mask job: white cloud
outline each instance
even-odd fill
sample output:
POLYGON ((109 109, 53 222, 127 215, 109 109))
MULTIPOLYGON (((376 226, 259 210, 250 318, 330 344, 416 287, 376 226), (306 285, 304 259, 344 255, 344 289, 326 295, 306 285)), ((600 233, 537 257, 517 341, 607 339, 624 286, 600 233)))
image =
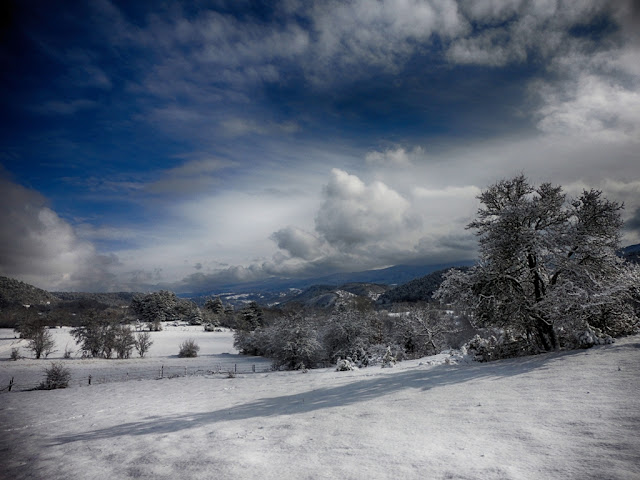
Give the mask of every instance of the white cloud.
POLYGON ((3 207, 0 211, 0 222, 3 226, 0 233, 0 275, 16 278, 49 290, 97 289, 106 290, 113 284, 114 278, 109 269, 119 261, 115 255, 99 255, 92 243, 79 238, 72 226, 49 207, 45 199, 40 194, 5 179, 0 179, 0 189, 3 207))
POLYGON ((465 199, 477 197, 481 193, 481 189, 475 186, 465 186, 461 187, 453 186, 449 186, 439 189, 430 189, 422 187, 416 187, 413 191, 414 196, 421 198, 444 199, 453 197, 458 198, 465 198, 465 199))
POLYGON ((373 239, 387 238, 397 233, 398 229, 404 229, 409 220, 407 216, 410 203, 398 193, 381 182, 375 182, 370 185, 366 185, 357 177, 338 169, 333 169, 330 181, 324 191, 324 202, 316 217, 316 230, 331 244, 346 247, 369 242, 373 239))
POLYGON ((546 83, 538 87, 538 92, 542 98, 543 104, 538 111, 540 118, 538 126, 542 131, 561 135, 572 134, 594 136, 606 141, 619 141, 628 138, 632 140, 640 138, 640 94, 638 90, 640 79, 636 80, 636 88, 630 88, 610 77, 587 73, 583 73, 560 86, 546 83))

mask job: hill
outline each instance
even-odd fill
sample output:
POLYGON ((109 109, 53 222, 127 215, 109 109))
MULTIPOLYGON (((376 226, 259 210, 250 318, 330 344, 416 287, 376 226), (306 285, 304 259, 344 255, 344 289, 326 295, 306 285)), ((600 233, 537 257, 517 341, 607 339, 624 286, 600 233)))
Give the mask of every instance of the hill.
POLYGON ((388 290, 388 286, 368 283, 349 283, 337 287, 330 285, 315 285, 308 288, 302 292, 281 303, 282 305, 299 304, 306 307, 321 308, 332 308, 338 303, 351 300, 356 300, 359 298, 367 299, 371 301, 377 300, 382 294, 388 290))
MULTIPOLYGON (((432 301, 432 295, 439 287, 443 280, 443 276, 449 269, 448 268, 434 272, 391 289, 381 295, 376 302, 380 305, 387 305, 395 303, 414 302, 422 301, 427 302, 432 301)), ((469 267, 458 267, 461 269, 466 269, 469 267)))
POLYGON ((73 292, 53 292, 56 297, 65 302, 88 303, 97 303, 111 307, 126 306, 130 305, 132 298, 138 293, 132 292, 98 293, 73 292))
POLYGON ((57 297, 49 292, 18 280, 6 277, 0 276, 0 306, 21 305, 45 305, 49 303, 55 303, 59 301, 57 297))

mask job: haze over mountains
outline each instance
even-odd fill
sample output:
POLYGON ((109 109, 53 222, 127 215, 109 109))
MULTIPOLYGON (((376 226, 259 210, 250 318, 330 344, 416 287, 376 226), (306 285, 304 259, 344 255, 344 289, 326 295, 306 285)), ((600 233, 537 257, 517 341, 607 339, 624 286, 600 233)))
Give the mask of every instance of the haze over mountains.
MULTIPOLYGON (((277 277, 257 282, 239 283, 232 283, 214 288, 208 291, 179 293, 178 297, 190 299, 199 305, 204 304, 205 299, 212 296, 219 296, 225 304, 240 306, 252 301, 265 305, 280 305, 288 303, 296 303, 307 306, 330 307, 344 295, 367 297, 380 305, 388 305, 405 302, 428 301, 442 280, 442 274, 450 267, 469 267, 472 262, 459 262, 451 264, 425 265, 416 266, 408 265, 399 265, 381 269, 347 273, 340 273, 319 277, 303 279, 282 278, 277 277)), ((14 305, 41 305, 63 303, 95 302, 108 306, 128 306, 136 292, 95 293, 73 292, 50 292, 8 277, 0 277, 0 307, 14 305)), ((640 263, 640 243, 620 249, 619 255, 631 262, 640 263)))

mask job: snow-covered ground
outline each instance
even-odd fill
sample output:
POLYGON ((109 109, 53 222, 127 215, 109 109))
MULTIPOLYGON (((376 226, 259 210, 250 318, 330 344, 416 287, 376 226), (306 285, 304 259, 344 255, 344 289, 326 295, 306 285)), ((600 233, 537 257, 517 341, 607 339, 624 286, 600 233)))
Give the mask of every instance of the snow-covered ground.
POLYGON ((639 479, 640 473, 640 335, 591 349, 494 362, 449 364, 445 355, 401 363, 390 369, 374 367, 351 372, 336 372, 330 369, 301 372, 279 372, 239 375, 235 378, 217 375, 112 383, 49 391, 12 392, 0 395, 0 478, 22 479, 278 479, 639 479))
POLYGON ((271 362, 265 358, 240 355, 233 346, 233 332, 226 329, 221 332, 205 332, 202 326, 172 326, 167 324, 163 326, 164 330, 159 332, 151 332, 152 346, 144 358, 140 358, 134 349, 131 359, 81 359, 79 349, 70 333, 70 328, 51 329, 56 345, 55 351, 45 359, 35 360, 27 347, 27 341, 16 338, 17 334, 12 329, 0 329, 0 390, 6 388, 13 377, 16 390, 36 387, 44 377, 44 369, 50 366, 52 361, 61 362, 70 369, 72 376, 71 386, 87 385, 89 376, 92 376, 92 383, 120 381, 129 378, 142 378, 151 379, 161 375, 168 376, 201 373, 208 371, 226 372, 230 370, 247 371, 262 371, 270 369, 271 362), (200 347, 198 358, 178 358, 179 345, 187 339, 194 339, 200 347), (23 358, 17 361, 10 361, 11 349, 18 347, 23 358), (71 359, 63 359, 64 352, 67 348, 75 351, 71 359))

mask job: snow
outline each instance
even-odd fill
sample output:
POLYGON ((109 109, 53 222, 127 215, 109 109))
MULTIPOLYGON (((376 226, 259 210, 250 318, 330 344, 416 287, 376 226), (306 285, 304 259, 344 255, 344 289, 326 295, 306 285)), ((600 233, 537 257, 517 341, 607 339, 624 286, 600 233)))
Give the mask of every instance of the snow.
MULTIPOLYGON (((587 350, 551 354, 479 364, 453 352, 414 361, 401 362, 390 369, 372 367, 339 373, 333 368, 312 371, 241 374, 232 379, 222 375, 193 376, 171 379, 134 381, 68 388, 64 390, 12 392, 0 396, 0 479, 117 479, 136 478, 169 479, 505 479, 640 479, 640 335, 587 350)), ((179 340, 166 340, 169 353, 175 352, 179 340)), ((20 364, 6 360, 2 366, 20 364)), ((167 360, 157 356, 148 362, 167 360)))
MULTIPOLYGON (((239 355, 233 345, 233 332, 227 329, 220 332, 205 332, 203 326, 173 326, 169 324, 163 324, 164 331, 150 333, 153 345, 142 360, 134 349, 131 359, 80 359, 81 355, 68 327, 50 330, 56 342, 56 351, 46 359, 25 358, 17 361, 0 361, 0 389, 5 388, 13 377, 17 389, 33 388, 41 382, 45 368, 51 365, 51 361, 62 361, 72 372, 72 386, 87 385, 91 374, 93 384, 123 380, 127 378, 144 378, 151 379, 160 376, 184 375, 186 367, 187 374, 202 373, 209 370, 225 372, 229 370, 251 371, 255 365, 257 371, 269 370, 272 362, 266 358, 239 355), (201 348, 197 358, 178 358, 179 345, 187 339, 194 339, 201 348), (74 349, 73 359, 63 359, 65 348, 74 349)), ((0 360, 9 359, 12 348, 19 347, 21 356, 30 357, 30 351, 26 348, 27 342, 16 338, 16 334, 10 329, 0 329, 0 360)))

